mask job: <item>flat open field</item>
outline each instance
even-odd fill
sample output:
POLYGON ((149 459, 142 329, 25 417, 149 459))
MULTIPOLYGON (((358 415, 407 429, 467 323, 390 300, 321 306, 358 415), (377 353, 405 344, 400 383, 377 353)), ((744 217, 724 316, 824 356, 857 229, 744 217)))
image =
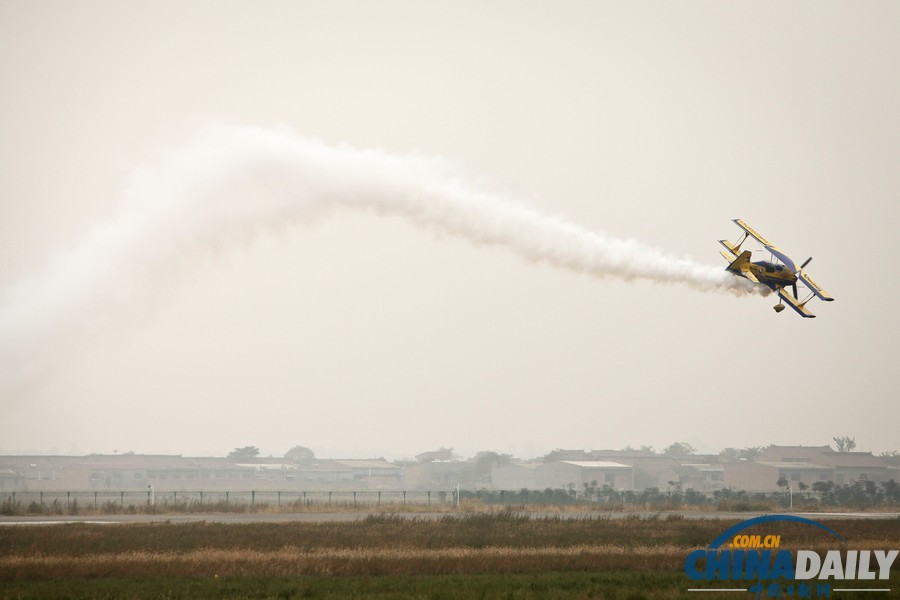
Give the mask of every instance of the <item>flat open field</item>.
MULTIPOLYGON (((588 518, 583 519, 533 518, 505 511, 491 514, 450 514, 438 519, 401 518, 393 515, 374 515, 356 521, 251 523, 241 524, 200 522, 166 523, 19 525, 0 528, 0 598, 335 598, 358 597, 391 598, 680 598, 747 597, 743 594, 687 591, 691 588, 716 586, 687 579, 682 569, 688 552, 705 546, 736 520, 691 520, 680 517, 588 518)), ((827 524, 847 540, 849 549, 894 549, 900 547, 900 520, 830 519, 827 524)), ((835 540, 818 529, 801 524, 780 523, 776 526, 786 548, 833 549, 835 540)), ((854 587, 887 587, 900 590, 900 565, 894 567, 891 581, 860 582, 854 587)))

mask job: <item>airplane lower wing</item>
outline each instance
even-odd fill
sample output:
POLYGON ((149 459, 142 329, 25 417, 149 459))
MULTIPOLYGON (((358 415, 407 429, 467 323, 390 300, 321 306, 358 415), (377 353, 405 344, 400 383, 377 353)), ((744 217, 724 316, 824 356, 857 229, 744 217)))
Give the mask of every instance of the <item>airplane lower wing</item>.
POLYGON ((802 316, 806 318, 815 318, 815 315, 811 313, 806 309, 805 304, 801 304, 790 294, 785 292, 783 288, 782 288, 777 291, 780 298, 789 306, 802 316))
POLYGON ((798 274, 798 278, 819 298, 825 301, 831 301, 835 300, 806 273, 801 269, 798 274))

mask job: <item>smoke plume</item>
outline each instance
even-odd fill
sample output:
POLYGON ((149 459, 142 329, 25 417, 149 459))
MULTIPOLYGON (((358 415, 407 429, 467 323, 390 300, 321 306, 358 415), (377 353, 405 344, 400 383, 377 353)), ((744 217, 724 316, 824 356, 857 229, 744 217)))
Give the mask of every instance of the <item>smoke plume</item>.
POLYGON ((72 347, 110 322, 117 323, 128 313, 162 295, 178 281, 193 258, 252 241, 254 235, 312 221, 330 209, 341 208, 401 217, 421 228, 469 240, 476 244, 502 246, 527 260, 596 276, 686 285, 699 291, 757 293, 759 287, 727 274, 721 267, 704 266, 632 240, 617 239, 532 210, 509 198, 485 191, 465 180, 459 169, 447 161, 419 156, 397 156, 378 151, 331 146, 281 130, 216 124, 208 126, 188 145, 168 152, 156 165, 143 168, 132 177, 116 219, 95 225, 88 235, 68 251, 52 258, 41 272, 8 288, 0 305, 0 365, 0 384, 45 368, 49 349, 72 347))

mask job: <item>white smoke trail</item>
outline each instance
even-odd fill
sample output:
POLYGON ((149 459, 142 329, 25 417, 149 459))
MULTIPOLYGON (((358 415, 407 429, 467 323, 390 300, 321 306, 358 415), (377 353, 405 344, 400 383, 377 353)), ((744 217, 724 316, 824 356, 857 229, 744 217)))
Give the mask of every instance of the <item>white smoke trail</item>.
POLYGON ((100 321, 117 320, 153 295, 160 295, 194 257, 236 245, 263 231, 275 230, 311 220, 330 208, 341 207, 403 217, 420 227, 483 244, 504 246, 526 259, 597 276, 683 284, 702 291, 725 291, 740 294, 759 292, 759 287, 729 275, 720 267, 704 266, 634 241, 616 239, 537 212, 507 198, 483 191, 466 182, 452 165, 443 160, 324 145, 286 131, 218 124, 208 126, 193 142, 166 155, 158 166, 137 172, 129 186, 117 218, 96 227, 69 252, 55 256, 41 273, 8 289, 0 309, 0 366, 0 385, 14 373, 43 367, 34 362, 45 357, 50 349, 62 348, 98 329, 100 321))

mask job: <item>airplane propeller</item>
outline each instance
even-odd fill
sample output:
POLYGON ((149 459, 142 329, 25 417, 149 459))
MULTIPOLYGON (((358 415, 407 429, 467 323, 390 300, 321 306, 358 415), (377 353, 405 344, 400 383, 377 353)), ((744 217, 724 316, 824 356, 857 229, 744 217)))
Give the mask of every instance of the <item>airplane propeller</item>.
MULTIPOLYGON (((798 269, 793 272, 796 277, 811 261, 813 257, 809 257, 806 261, 804 261, 798 269)), ((795 299, 799 300, 797 284, 796 280, 792 283, 792 288, 793 294, 795 299)))

